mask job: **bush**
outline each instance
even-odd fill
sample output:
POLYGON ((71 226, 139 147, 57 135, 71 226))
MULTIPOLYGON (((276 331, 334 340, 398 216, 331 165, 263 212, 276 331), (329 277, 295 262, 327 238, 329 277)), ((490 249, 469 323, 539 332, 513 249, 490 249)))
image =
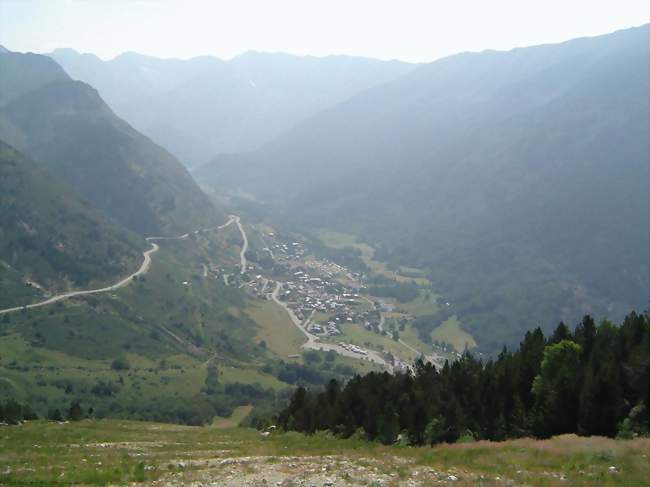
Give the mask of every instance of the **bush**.
POLYGON ((129 370, 131 366, 127 359, 125 357, 121 357, 116 359, 112 362, 111 367, 114 370, 118 371, 129 370))
POLYGON ((83 417, 83 412, 81 407, 79 401, 73 401, 70 406, 68 414, 68 419, 71 421, 78 421, 82 419, 83 417))
POLYGON ((303 357, 306 363, 319 363, 323 360, 322 359, 319 353, 315 351, 311 350, 312 351, 306 351, 303 353, 303 357))

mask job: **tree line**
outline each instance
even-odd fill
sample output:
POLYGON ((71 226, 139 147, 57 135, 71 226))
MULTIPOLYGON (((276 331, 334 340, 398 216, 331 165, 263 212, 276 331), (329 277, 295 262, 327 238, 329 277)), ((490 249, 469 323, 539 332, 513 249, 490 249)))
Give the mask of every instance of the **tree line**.
POLYGON ((445 363, 440 370, 418 359, 413 371, 393 375, 374 372, 354 378, 344 384, 332 379, 323 389, 311 390, 300 387, 294 393, 288 406, 278 414, 278 422, 284 429, 312 433, 321 430, 328 430, 343 437, 358 435, 388 444, 398 440, 415 445, 454 442, 461 438, 497 440, 527 436, 544 438, 564 433, 628 437, 648 434, 650 430, 650 315, 631 312, 619 327, 606 320, 597 325, 590 316, 585 316, 572 332, 564 323, 560 323, 550 337, 545 337, 540 327, 528 333, 515 351, 504 349, 497 357, 484 361, 467 352, 458 361, 445 363))
MULTIPOLYGON (((10 399, 4 402, 0 402, 0 423, 14 425, 22 423, 20 422, 40 419, 34 411, 29 404, 20 403, 13 399, 10 399)), ((63 421, 66 419, 72 421, 77 421, 83 419, 86 415, 90 416, 94 413, 91 407, 86 414, 78 400, 73 400, 70 404, 70 406, 65 417, 58 408, 54 409, 48 411, 47 419, 54 421, 63 421)))

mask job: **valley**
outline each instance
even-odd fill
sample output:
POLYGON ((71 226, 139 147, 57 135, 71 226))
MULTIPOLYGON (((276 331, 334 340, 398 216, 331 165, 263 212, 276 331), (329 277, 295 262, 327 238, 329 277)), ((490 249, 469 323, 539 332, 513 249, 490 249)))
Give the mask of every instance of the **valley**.
POLYGON ((406 8, 394 2, 215 2, 105 2, 36 1, 0 3, 0 340, 0 485, 113 485, 275 487, 574 486, 642 486, 650 480, 650 222, 650 24, 619 15, 630 6, 590 4, 495 5, 418 2, 406 8))
MULTIPOLYGON (((182 398, 204 389, 211 357, 218 359, 219 384, 247 384, 276 391, 240 400, 244 403, 262 404, 291 385, 292 378, 271 367, 255 364, 265 352, 295 367, 322 367, 345 374, 373 370, 406 370, 420 354, 439 364, 455 355, 449 350, 419 343, 421 351, 384 328, 386 321, 385 302, 365 292, 362 276, 328 259, 320 259, 301 244, 278 237, 265 226, 266 235, 256 226, 247 226, 237 215, 230 215, 226 222, 213 229, 201 228, 176 236, 153 236, 144 238, 152 247, 145 251, 139 269, 109 286, 67 292, 25 305, 0 309, 3 316, 0 363, 5 379, 0 389, 20 397, 33 397, 37 390, 47 393, 49 411, 66 408, 64 400, 72 394, 100 414, 126 414, 116 407, 134 394, 138 397, 131 407, 137 416, 139 408, 149 409, 148 387, 162 380, 159 401, 169 402, 172 394, 182 398), (211 306, 222 306, 212 293, 230 295, 226 319, 247 322, 265 348, 251 349, 251 335, 241 336, 238 349, 252 355, 251 359, 227 358, 232 352, 218 345, 206 315, 197 323, 189 327, 169 316, 172 295, 163 299, 165 314, 158 315, 155 304, 172 282, 187 294, 178 304, 195 302, 187 293, 203 280, 209 286, 198 294, 212 301, 211 306), (334 335, 313 334, 318 322, 330 320, 334 335), (97 339, 107 334, 117 346, 99 350, 97 339), (112 413, 97 405, 103 396, 110 400, 112 413), (119 333, 125 333, 122 352, 119 347, 119 333), (123 373, 114 363, 121 361, 127 364, 123 373), (170 264, 178 267, 170 273, 170 264), (267 262, 260 255, 271 257, 267 262)), ((206 421, 202 417, 186 416, 183 421, 206 421)), ((226 414, 238 404, 219 406, 226 414)))

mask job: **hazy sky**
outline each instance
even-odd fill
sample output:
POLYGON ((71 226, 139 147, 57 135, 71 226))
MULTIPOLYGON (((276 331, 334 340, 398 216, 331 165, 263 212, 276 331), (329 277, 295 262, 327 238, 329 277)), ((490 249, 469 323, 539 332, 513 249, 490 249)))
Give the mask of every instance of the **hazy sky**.
POLYGON ((600 34, 648 22, 650 18, 650 1, 644 0, 320 0, 0 0, 0 43, 12 51, 48 52, 57 47, 71 47, 82 52, 92 52, 103 58, 111 58, 125 51, 134 51, 155 56, 185 58, 200 55, 213 55, 227 59, 247 50, 274 51, 313 55, 344 54, 413 61, 430 61, 445 55, 468 50, 501 49, 560 41, 582 36, 600 34))

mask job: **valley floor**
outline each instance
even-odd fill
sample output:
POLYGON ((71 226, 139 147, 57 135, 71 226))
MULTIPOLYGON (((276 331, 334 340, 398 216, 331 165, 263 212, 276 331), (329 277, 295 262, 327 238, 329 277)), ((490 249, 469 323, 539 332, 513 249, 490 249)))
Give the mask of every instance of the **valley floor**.
POLYGON ((484 442, 437 446, 433 448, 388 447, 359 440, 341 440, 322 434, 309 437, 294 433, 275 432, 265 436, 254 430, 241 428, 196 427, 108 420, 87 420, 76 423, 28 422, 21 426, 0 426, 0 485, 25 485, 112 484, 141 483, 160 486, 193 485, 237 486, 254 485, 310 486, 351 485, 421 486, 428 485, 520 485, 539 486, 566 485, 641 486, 650 484, 650 439, 625 440, 582 438, 569 435, 542 441, 524 439, 498 443, 484 442))

